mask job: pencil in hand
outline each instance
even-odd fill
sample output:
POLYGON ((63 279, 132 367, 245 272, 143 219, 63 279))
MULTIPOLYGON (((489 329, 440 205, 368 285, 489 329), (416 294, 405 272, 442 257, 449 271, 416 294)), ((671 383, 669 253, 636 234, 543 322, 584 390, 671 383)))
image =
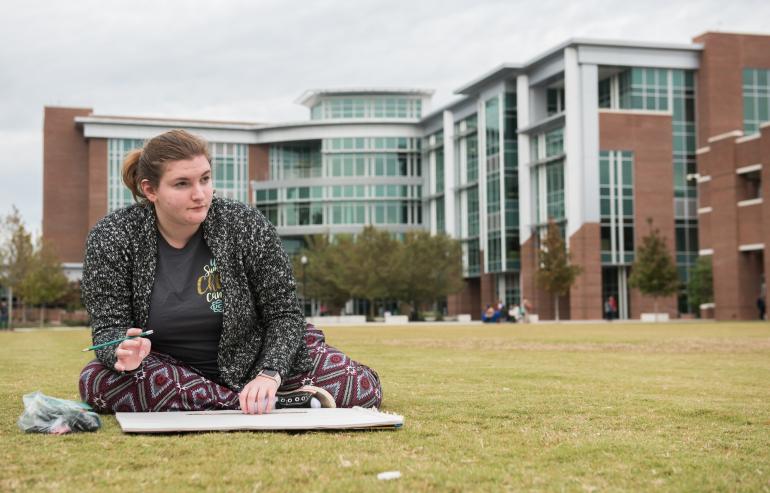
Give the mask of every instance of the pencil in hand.
POLYGON ((139 334, 131 336, 127 336, 119 339, 110 341, 100 344, 85 348, 80 352, 85 352, 110 346, 119 344, 125 341, 153 334, 154 330, 149 330, 139 334))

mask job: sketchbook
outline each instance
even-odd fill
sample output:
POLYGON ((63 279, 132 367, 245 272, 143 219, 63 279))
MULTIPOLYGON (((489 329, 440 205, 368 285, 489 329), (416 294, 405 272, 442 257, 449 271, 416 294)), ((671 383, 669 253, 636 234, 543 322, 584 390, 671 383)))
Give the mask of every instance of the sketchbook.
POLYGON ((280 409, 264 415, 247 415, 238 410, 164 412, 119 412, 115 415, 124 433, 153 433, 252 430, 256 431, 299 430, 372 429, 372 428, 395 429, 402 427, 405 419, 400 415, 380 412, 375 409, 356 408, 280 409))

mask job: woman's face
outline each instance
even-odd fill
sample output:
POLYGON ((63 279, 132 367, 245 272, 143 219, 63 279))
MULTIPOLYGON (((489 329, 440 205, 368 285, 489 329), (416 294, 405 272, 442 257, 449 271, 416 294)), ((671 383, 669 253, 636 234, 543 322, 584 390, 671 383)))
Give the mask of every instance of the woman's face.
POLYGON ((213 190, 211 179, 211 168, 210 164, 205 156, 201 155, 187 160, 171 161, 166 163, 164 172, 156 189, 146 180, 142 182, 142 187, 146 197, 155 205, 156 213, 161 224, 167 228, 197 226, 205 220, 212 200, 213 190))

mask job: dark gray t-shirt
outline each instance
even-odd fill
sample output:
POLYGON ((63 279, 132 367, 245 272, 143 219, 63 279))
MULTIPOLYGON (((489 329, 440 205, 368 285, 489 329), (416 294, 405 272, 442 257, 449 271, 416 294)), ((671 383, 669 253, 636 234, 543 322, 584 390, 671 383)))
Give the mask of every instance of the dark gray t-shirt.
POLYGON ((155 332, 150 337, 152 344, 152 350, 167 354, 192 366, 203 373, 208 379, 218 380, 217 352, 222 328, 222 313, 223 305, 221 283, 215 261, 199 230, 182 249, 173 248, 159 233, 158 238, 158 261, 147 327, 155 332))

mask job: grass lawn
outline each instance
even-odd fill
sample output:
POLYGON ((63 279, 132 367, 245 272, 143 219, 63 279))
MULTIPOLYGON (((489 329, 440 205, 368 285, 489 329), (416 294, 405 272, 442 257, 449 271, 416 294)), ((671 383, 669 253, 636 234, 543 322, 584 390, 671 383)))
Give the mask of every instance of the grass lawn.
POLYGON ((326 328, 328 342, 378 370, 384 383, 384 410, 405 415, 405 426, 397 431, 280 433, 235 432, 176 435, 123 435, 113 417, 105 417, 102 429, 96 433, 55 436, 21 433, 15 422, 23 410, 21 395, 37 390, 56 397, 77 399, 77 376, 90 356, 78 351, 90 343, 88 331, 0 333, 0 491, 189 491, 194 490, 251 491, 598 491, 602 490, 669 491, 770 491, 770 323, 692 324, 598 324, 458 326, 414 325, 407 327, 326 328), (378 482, 377 472, 400 470, 401 479, 378 482))

